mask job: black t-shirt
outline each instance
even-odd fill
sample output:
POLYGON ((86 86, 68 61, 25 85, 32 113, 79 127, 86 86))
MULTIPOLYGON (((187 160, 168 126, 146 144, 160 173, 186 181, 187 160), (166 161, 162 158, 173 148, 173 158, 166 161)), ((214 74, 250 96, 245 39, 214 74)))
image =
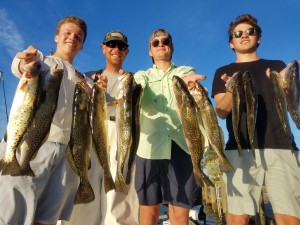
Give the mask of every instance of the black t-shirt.
MULTIPOLYGON (((252 76, 253 81, 258 100, 258 107, 256 125, 255 148, 263 149, 267 148, 280 149, 290 149, 290 141, 282 126, 277 113, 274 98, 274 92, 272 89, 272 84, 270 79, 266 75, 266 71, 269 67, 271 71, 279 72, 286 67, 285 62, 278 60, 271 60, 259 59, 259 60, 250 62, 240 63, 232 63, 216 70, 213 82, 212 91, 212 97, 220 93, 225 93, 225 82, 220 78, 225 72, 228 76, 232 76, 235 72, 239 71, 243 73, 248 70, 252 76)), ((247 149, 251 148, 248 139, 247 132, 246 111, 243 111, 240 123, 240 136, 242 148, 247 149)), ((225 148, 227 150, 237 149, 237 145, 234 136, 232 124, 232 116, 230 113, 226 120, 226 124, 228 132, 228 141, 225 148)), ((297 150, 293 136, 293 148, 297 150)))

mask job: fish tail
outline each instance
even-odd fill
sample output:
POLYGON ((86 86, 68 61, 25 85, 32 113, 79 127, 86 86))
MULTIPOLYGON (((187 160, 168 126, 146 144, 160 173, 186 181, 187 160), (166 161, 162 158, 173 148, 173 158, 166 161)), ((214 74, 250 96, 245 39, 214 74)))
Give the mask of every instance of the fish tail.
POLYGON ((233 168, 230 162, 229 162, 226 158, 222 160, 219 166, 221 171, 222 172, 226 173, 230 172, 233 172, 234 169, 233 168))
POLYGON ((131 180, 131 176, 132 176, 131 172, 131 168, 128 168, 128 170, 126 178, 126 184, 130 184, 131 180))
POLYGON ((0 171, 2 171, 2 175, 10 175, 17 176, 21 174, 21 168, 16 158, 14 157, 12 161, 6 162, 3 158, 0 162, 0 171))
POLYGON ((115 184, 112 178, 111 174, 109 170, 107 171, 106 169, 104 179, 105 193, 109 192, 111 190, 115 189, 115 184))
POLYGON ((238 153, 241 158, 243 155, 243 151, 239 143, 238 144, 238 153))
POLYGON ((202 175, 202 180, 205 185, 209 186, 213 186, 214 187, 215 186, 211 180, 205 175, 203 177, 202 175))
POLYGON ((29 164, 27 165, 25 165, 27 166, 22 168, 22 166, 19 174, 14 174, 11 176, 30 176, 34 177, 35 175, 34 171, 32 169, 29 164))
POLYGON ((80 182, 79 186, 77 190, 74 202, 74 204, 86 204, 93 201, 95 198, 94 192, 92 187, 90 183, 88 182, 82 183, 84 182, 80 182))
POLYGON ((115 187, 116 191, 122 192, 123 193, 127 195, 128 193, 128 192, 125 180, 122 174, 120 173, 118 173, 115 180, 115 187))
POLYGON ((252 151, 254 159, 256 159, 255 150, 256 149, 252 148, 252 151))

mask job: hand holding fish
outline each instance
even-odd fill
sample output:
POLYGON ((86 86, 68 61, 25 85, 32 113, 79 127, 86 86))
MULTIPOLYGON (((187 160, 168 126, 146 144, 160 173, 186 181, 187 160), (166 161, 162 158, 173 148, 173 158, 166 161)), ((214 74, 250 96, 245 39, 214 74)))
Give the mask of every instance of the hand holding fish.
POLYGON ((96 75, 98 78, 97 83, 99 87, 102 91, 105 91, 107 87, 107 81, 108 83, 107 76, 100 74, 96 74, 96 75))
POLYGON ((229 82, 231 78, 231 76, 228 76, 225 72, 221 77, 222 80, 225 81, 226 85, 225 83, 226 89, 226 91, 230 93, 232 93, 232 86, 230 87, 229 88, 227 84, 229 83, 229 82))
POLYGON ((18 52, 16 55, 17 58, 21 59, 20 63, 19 64, 19 68, 18 68, 21 73, 25 72, 23 66, 35 60, 37 60, 37 52, 38 52, 36 48, 32 45, 27 48, 27 49, 22 52, 18 52))
POLYGON ((206 78, 206 76, 204 75, 196 74, 193 74, 186 76, 182 78, 185 83, 186 83, 189 87, 192 82, 192 87, 197 81, 201 80, 205 80, 206 78))

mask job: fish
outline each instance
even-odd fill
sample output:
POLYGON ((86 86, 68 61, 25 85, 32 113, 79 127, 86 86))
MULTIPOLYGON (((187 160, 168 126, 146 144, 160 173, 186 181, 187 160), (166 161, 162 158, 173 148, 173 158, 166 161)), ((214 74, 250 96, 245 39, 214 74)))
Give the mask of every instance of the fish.
POLYGON ((233 74, 233 75, 227 84, 227 89, 232 88, 232 122, 234 135, 237 145, 240 158, 243 154, 243 152, 240 141, 240 131, 239 133, 240 128, 239 123, 240 125, 240 120, 242 112, 244 95, 243 93, 242 82, 242 73, 239 71, 233 74))
POLYGON ((18 161, 16 157, 16 153, 18 148, 22 142, 24 137, 36 111, 36 106, 39 94, 40 78, 42 71, 42 67, 40 61, 32 61, 31 63, 27 64, 23 67, 24 71, 21 77, 16 90, 6 131, 7 133, 7 143, 6 150, 4 156, 0 161, 0 169, 3 175, 17 175, 21 173, 21 168, 18 161))
POLYGON ((28 128, 28 132, 25 134, 23 143, 21 144, 19 149, 20 153, 20 158, 19 163, 21 167, 21 173, 16 175, 22 175, 35 176, 29 164, 40 148, 46 140, 49 134, 50 129, 54 114, 56 110, 60 87, 63 75, 63 69, 57 68, 57 65, 53 65, 48 71, 43 73, 41 79, 41 87, 40 96, 38 102, 38 106, 33 118, 32 122, 28 128))
POLYGON ((132 128, 132 122, 133 118, 132 117, 133 112, 132 106, 133 84, 134 79, 132 73, 126 73, 119 77, 118 95, 117 93, 116 99, 118 103, 116 107, 116 115, 117 137, 117 171, 115 179, 115 190, 123 193, 128 195, 128 190, 126 184, 124 176, 125 172, 124 169, 127 168, 128 163, 128 159, 133 141, 132 128))
POLYGON ((255 159, 255 149, 254 144, 255 136, 255 132, 257 113, 258 102, 257 97, 252 78, 251 74, 247 71, 243 73, 242 78, 243 89, 245 97, 246 103, 247 123, 248 136, 254 159, 255 159))
POLYGON ((178 76, 174 75, 172 78, 172 83, 177 105, 177 112, 182 124, 184 137, 186 141, 191 157, 193 167, 193 171, 195 179, 196 184, 201 187, 205 186, 214 186, 214 185, 207 175, 204 173, 201 167, 201 161, 203 157, 205 146, 205 137, 200 129, 196 111, 197 105, 193 97, 190 93, 187 86, 182 79, 178 76))
POLYGON ((115 185, 110 169, 110 155, 108 137, 107 113, 107 107, 105 91, 102 90, 96 82, 93 86, 90 101, 89 115, 90 121, 90 125, 92 133, 92 137, 93 149, 97 156, 98 160, 100 164, 103 169, 104 177, 104 181, 105 193, 111 190, 115 189, 115 185))
POLYGON ((73 99, 72 119, 71 132, 70 139, 66 149, 66 156, 69 163, 74 172, 78 175, 80 179, 80 183, 75 196, 74 204, 85 204, 91 202, 95 199, 95 195, 92 187, 89 180, 88 175, 88 171, 90 167, 90 153, 92 138, 89 120, 89 96, 90 91, 86 84, 82 81, 76 83, 73 99))
POLYGON ((292 136, 291 129, 289 123, 287 111, 287 104, 285 92, 283 86, 283 79, 279 73, 275 71, 271 71, 269 76, 273 86, 275 104, 277 113, 278 113, 279 119, 289 140, 290 144, 290 148, 293 153, 295 151, 294 150, 292 146, 292 136))
POLYGON ((197 81, 192 88, 188 88, 195 101, 197 105, 197 110, 198 120, 201 120, 206 134, 210 144, 218 156, 220 161, 219 167, 222 172, 232 172, 233 168, 232 166, 224 154, 224 150, 225 146, 224 137, 223 131, 218 122, 217 115, 212 104, 211 100, 209 99, 207 90, 197 81))
POLYGON ((295 60, 292 61, 292 62, 288 64, 284 71, 283 80, 284 78, 284 89, 286 90, 288 111, 298 130, 299 128, 300 130, 300 111, 299 107, 300 91, 299 70, 299 63, 295 60))
POLYGON ((126 184, 130 184, 132 175, 131 172, 134 162, 138 147, 140 138, 140 116, 141 100, 143 93, 143 89, 141 85, 139 84, 135 84, 134 87, 132 99, 132 126, 132 136, 133 134, 132 144, 129 156, 128 165, 128 170, 126 180, 126 184))

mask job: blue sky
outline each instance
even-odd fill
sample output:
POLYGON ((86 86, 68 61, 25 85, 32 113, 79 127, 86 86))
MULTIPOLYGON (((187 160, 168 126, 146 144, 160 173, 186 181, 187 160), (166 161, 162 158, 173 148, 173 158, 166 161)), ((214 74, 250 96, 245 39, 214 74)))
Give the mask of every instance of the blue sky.
MULTIPOLYGON (((16 0, 2 0, 0 6, 0 69, 3 73, 7 106, 9 111, 18 79, 12 76, 10 69, 10 64, 16 52, 23 50, 29 45, 34 45, 45 54, 49 54, 51 48, 55 49, 54 37, 56 25, 61 18, 71 15, 79 16, 87 22, 88 28, 88 33, 84 48, 75 59, 74 64, 76 68, 83 72, 102 68, 105 62, 100 47, 101 43, 106 32, 117 29, 125 33, 128 37, 130 48, 129 54, 124 64, 124 69, 130 71, 144 70, 152 66, 152 62, 148 54, 148 38, 152 31, 158 28, 165 28, 172 34, 175 50, 172 60, 178 65, 189 65, 194 67, 197 73, 204 74, 207 78, 202 84, 211 92, 212 80, 216 69, 235 60, 234 52, 229 48, 227 34, 228 24, 239 15, 249 13, 255 16, 263 30, 261 44, 258 50, 260 58, 280 59, 287 63, 293 60, 300 60, 300 0, 294 0, 283 1, 279 0, 196 0, 154 0, 150 1, 138 0, 116 0, 112 1, 102 0, 65 0, 61 1, 47 0, 28 0, 24 1, 16 0)), ((0 135, 2 136, 6 127, 6 119, 3 83, 3 79, 0 88, 0 135)), ((300 147, 300 133, 291 120, 291 125, 298 147, 300 147)), ((220 124, 224 128, 225 122, 220 120, 220 124)))

